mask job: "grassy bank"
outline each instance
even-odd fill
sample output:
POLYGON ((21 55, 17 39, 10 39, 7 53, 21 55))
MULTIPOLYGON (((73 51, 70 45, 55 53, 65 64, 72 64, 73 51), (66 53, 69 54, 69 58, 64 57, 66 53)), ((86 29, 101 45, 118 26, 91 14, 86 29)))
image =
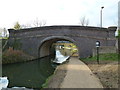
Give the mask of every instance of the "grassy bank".
MULTIPOLYGON (((118 59, 118 54, 116 53, 109 53, 105 54, 101 54, 99 55, 99 59, 100 61, 105 60, 117 61, 118 59)), ((92 57, 84 58, 80 59, 80 60, 85 61, 95 61, 97 58, 97 56, 92 57)))
POLYGON ((100 64, 97 64, 97 59, 96 61, 97 56, 93 57, 86 58, 82 59, 79 60, 81 60, 89 67, 94 74, 98 77, 102 84, 104 88, 118 88, 118 78, 119 78, 118 74, 119 76, 118 71, 118 59, 119 61, 118 56, 118 54, 114 53, 109 53, 107 54, 100 54, 99 58, 100 64))
POLYGON ((49 80, 54 76, 52 75, 48 77, 45 82, 42 86, 42 90, 44 88, 48 88, 48 84, 49 80))

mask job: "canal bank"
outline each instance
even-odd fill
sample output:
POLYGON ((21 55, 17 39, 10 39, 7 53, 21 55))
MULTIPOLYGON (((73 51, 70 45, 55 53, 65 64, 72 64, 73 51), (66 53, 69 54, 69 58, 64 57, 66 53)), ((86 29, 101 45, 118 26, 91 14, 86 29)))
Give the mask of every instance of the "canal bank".
POLYGON ((68 61, 64 63, 58 66, 57 65, 56 71, 55 69, 53 76, 52 74, 52 78, 51 76, 47 82, 46 81, 46 86, 42 88, 60 88, 60 86, 64 79, 67 73, 67 69, 68 61))

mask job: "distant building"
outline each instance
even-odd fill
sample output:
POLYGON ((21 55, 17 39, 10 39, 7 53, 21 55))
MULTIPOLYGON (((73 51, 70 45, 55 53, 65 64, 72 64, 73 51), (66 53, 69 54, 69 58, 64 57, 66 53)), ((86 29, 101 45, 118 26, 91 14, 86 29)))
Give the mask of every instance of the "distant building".
POLYGON ((118 3, 118 27, 120 30, 120 0, 118 3))

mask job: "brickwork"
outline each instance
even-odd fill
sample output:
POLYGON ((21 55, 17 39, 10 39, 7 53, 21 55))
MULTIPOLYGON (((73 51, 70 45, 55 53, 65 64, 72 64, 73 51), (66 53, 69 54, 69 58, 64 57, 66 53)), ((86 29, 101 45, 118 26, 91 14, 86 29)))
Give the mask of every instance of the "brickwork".
POLYGON ((79 57, 84 58, 82 57, 87 57, 93 54, 92 53, 93 48, 95 48, 95 43, 96 41, 100 41, 101 42, 101 46, 115 46, 116 39, 115 38, 114 34, 116 29, 114 28, 104 28, 94 27, 76 26, 47 26, 43 27, 31 28, 27 29, 15 30, 9 29, 10 33, 9 44, 11 46, 14 44, 11 44, 16 42, 19 43, 20 47, 20 49, 24 51, 26 53, 30 55, 36 57, 34 58, 43 57, 49 55, 53 53, 50 48, 51 48, 52 44, 56 42, 57 41, 63 40, 67 40, 72 42, 77 46, 78 50, 79 57))

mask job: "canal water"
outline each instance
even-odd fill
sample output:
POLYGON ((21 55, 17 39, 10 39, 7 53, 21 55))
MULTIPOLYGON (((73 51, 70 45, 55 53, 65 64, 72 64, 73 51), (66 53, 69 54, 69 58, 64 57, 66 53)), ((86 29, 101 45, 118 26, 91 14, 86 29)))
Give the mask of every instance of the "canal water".
POLYGON ((7 64, 2 66, 2 75, 3 77, 7 77, 9 81, 8 87, 10 88, 13 87, 19 87, 34 88, 41 88, 43 83, 45 83, 46 79, 53 74, 53 73, 55 69, 52 64, 52 63, 50 59, 51 59, 50 57, 46 57, 46 58, 39 59, 32 61, 21 63, 7 64))
POLYGON ((7 77, 8 79, 8 83, 9 83, 7 87, 9 88, 14 87, 21 87, 32 88, 37 89, 42 88, 42 86, 45 82, 48 77, 52 75, 55 69, 58 64, 55 63, 60 63, 60 64, 65 61, 66 57, 67 56, 63 56, 59 51, 56 51, 56 54, 57 62, 53 63, 52 59, 53 60, 51 57, 47 57, 31 61, 21 63, 7 64, 3 65, 2 68, 2 77, 7 77))

